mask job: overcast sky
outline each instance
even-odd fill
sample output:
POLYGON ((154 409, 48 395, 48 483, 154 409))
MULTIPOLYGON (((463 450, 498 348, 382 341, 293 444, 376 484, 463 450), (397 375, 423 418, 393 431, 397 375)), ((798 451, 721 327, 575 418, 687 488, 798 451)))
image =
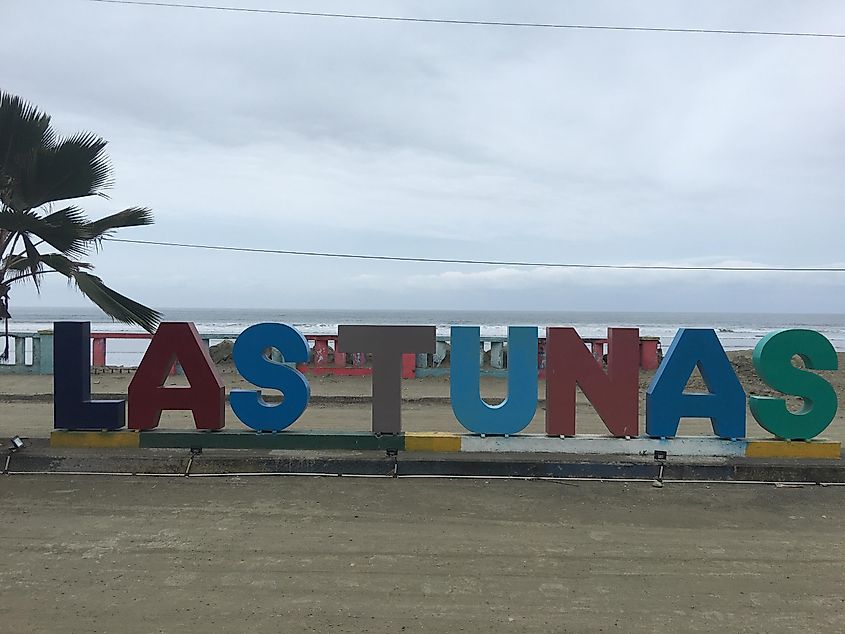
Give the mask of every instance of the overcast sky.
MULTIPOLYGON (((117 181, 109 200, 91 199, 85 204, 94 215, 137 205, 152 207, 156 226, 124 231, 121 237, 257 247, 432 257, 602 263, 738 264, 784 266, 845 266, 845 40, 531 29, 393 23, 98 4, 79 0, 3 0, 0 88, 31 100, 50 113, 61 132, 93 131, 107 139, 117 181)), ((352 261, 109 244, 92 259, 105 280, 120 291, 156 307, 288 307, 845 312, 845 274, 618 272, 352 261)), ((383 1, 225 0, 241 6, 448 18, 736 29, 845 32, 845 4, 840 1, 580 2, 469 0, 383 1)), ((18 306, 84 304, 62 281, 52 279, 39 299, 31 288, 15 287, 12 299, 18 306)))

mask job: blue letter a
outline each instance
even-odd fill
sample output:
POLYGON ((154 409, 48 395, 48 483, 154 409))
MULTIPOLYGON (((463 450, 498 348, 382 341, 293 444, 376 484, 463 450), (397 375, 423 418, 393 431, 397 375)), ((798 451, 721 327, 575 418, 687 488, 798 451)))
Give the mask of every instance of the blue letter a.
POLYGON ((745 436, 745 393, 713 329, 681 328, 678 332, 647 390, 646 399, 646 434, 653 437, 675 437, 681 417, 710 418, 715 435, 724 438, 741 438, 745 436), (710 393, 705 394, 687 393, 684 387, 697 366, 710 393))

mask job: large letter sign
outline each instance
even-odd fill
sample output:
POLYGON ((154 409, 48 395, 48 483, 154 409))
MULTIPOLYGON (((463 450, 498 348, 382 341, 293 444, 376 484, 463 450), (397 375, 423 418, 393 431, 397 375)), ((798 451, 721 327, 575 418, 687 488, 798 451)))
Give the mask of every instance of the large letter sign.
MULTIPOLYGON (((761 458, 841 458, 841 442, 816 438, 836 416, 837 395, 831 383, 814 371, 838 370, 838 354, 828 338, 812 330, 790 329, 767 334, 756 346, 752 358, 758 376, 782 396, 750 396, 750 410, 760 426, 778 438, 746 438, 747 395, 714 329, 680 328, 645 393, 646 438, 639 436, 639 387, 641 367, 655 368, 660 341, 652 337, 640 338, 638 328, 608 328, 607 338, 583 341, 574 328, 549 327, 544 347, 539 346, 537 326, 508 327, 505 399, 493 406, 482 398, 481 374, 501 375, 503 345, 496 337, 487 369, 480 327, 456 326, 451 327, 451 362, 446 368, 430 367, 414 355, 446 349, 446 342, 437 343, 436 326, 385 326, 339 325, 337 335, 303 335, 289 324, 261 323, 247 327, 236 339, 232 355, 238 374, 256 387, 231 391, 231 409, 249 430, 219 433, 172 433, 157 431, 163 410, 190 410, 198 430, 213 432, 224 428, 226 389, 193 323, 161 323, 129 384, 127 401, 91 400, 91 336, 88 322, 55 322, 53 341, 47 332, 32 346, 33 367, 0 367, 1 372, 49 372, 49 351, 52 346, 54 365, 54 428, 50 446, 71 447, 338 449, 397 451, 580 453, 642 456, 653 448, 679 455, 761 458), (287 431, 307 409, 311 390, 306 373, 372 376, 372 433, 361 429, 287 431), (402 378, 448 375, 453 416, 466 431, 403 431, 401 422, 402 378), (576 395, 580 388, 613 437, 576 434, 576 395), (674 440, 682 418, 708 418, 717 438, 691 437, 674 440), (545 434, 522 434, 537 415, 539 376, 545 367, 545 434), (690 378, 698 369, 707 388, 696 393, 686 391, 690 378), (372 369, 357 356, 349 366, 345 353, 372 353, 372 369), (261 391, 274 390, 282 393, 282 402, 272 403, 261 391), (804 399, 800 409, 789 409, 787 395, 804 399), (181 365, 185 376, 167 380, 175 363, 181 365), (335 340, 335 360, 330 363, 328 341, 335 340), (600 358, 607 344, 607 370, 600 358), (311 338, 317 342, 313 356, 308 344, 311 338)), ((15 363, 22 366, 21 348, 19 340, 15 363)), ((432 360, 437 367, 446 355, 437 353, 432 360)))
POLYGON ((745 436, 745 393, 713 329, 682 328, 677 333, 662 363, 647 390, 646 399, 646 432, 648 436, 669 438, 676 436, 681 417, 710 418, 715 435, 724 438, 741 438, 745 436), (685 393, 685 386, 697 366, 710 393, 706 394, 685 393))
POLYGON ((790 412, 783 398, 760 396, 750 396, 750 408, 753 416, 763 428, 780 438, 794 440, 806 440, 816 436, 826 429, 835 416, 838 404, 836 394, 831 384, 820 376, 794 366, 791 359, 795 355, 800 356, 807 368, 817 370, 838 370, 838 357, 833 345, 821 334, 812 330, 792 329, 770 333, 758 342, 753 354, 753 362, 758 375, 772 388, 786 394, 803 397, 804 403, 798 412, 790 412))
POLYGON ((126 404, 125 400, 111 400, 91 401, 90 322, 55 322, 54 327, 54 428, 59 429, 76 429, 115 430, 125 426, 126 404))
POLYGON ((506 435, 517 434, 530 424, 536 412, 538 383, 538 327, 508 327, 508 373, 507 377, 508 397, 499 405, 491 406, 484 402, 480 395, 480 364, 479 359, 480 327, 453 326, 451 330, 451 366, 450 385, 453 413, 462 426, 477 434, 506 435))
POLYGON ((547 332, 546 397, 547 401, 546 420, 546 435, 565 436, 574 436, 576 432, 575 416, 576 410, 576 385, 580 387, 592 404, 610 432, 617 437, 638 436, 639 332, 636 328, 608 328, 608 349, 607 374, 603 371, 601 363, 590 354, 580 336, 573 328, 549 328, 547 332))
POLYGON ((247 426, 258 431, 280 431, 292 425, 306 409, 310 395, 310 387, 304 376, 297 370, 266 357, 264 351, 269 347, 277 348, 286 362, 307 362, 309 358, 309 348, 306 338, 291 326, 277 323, 264 323, 251 326, 239 335, 234 345, 232 355, 236 368, 243 378, 258 387, 279 389, 285 397, 282 403, 272 405, 265 402, 257 390, 231 390, 230 395, 230 404, 236 416, 247 426))
POLYGON ((222 429, 225 423, 225 389, 208 352, 193 323, 177 322, 167 322, 160 325, 128 388, 129 404, 128 425, 130 429, 143 430, 157 428, 163 410, 191 410, 197 429, 222 429), (179 386, 165 387, 164 383, 175 362, 180 364, 190 385, 186 387, 179 386))

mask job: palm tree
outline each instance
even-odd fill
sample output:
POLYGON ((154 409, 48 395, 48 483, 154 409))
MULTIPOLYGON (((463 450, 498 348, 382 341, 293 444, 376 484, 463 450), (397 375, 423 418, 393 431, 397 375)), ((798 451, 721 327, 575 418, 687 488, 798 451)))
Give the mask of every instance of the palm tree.
POLYGON ((0 358, 8 358, 9 294, 14 283, 33 283, 39 291, 43 275, 58 272, 109 316, 117 321, 138 325, 148 331, 154 330, 161 317, 159 313, 116 292, 91 273, 92 265, 80 259, 93 249, 98 250, 104 239, 120 228, 153 224, 153 218, 150 209, 133 207, 97 220, 90 220, 76 205, 62 206, 54 203, 95 195, 105 197, 104 192, 111 184, 111 167, 104 151, 107 142, 90 132, 60 138, 52 128, 50 117, 19 97, 0 91, 0 317, 5 323, 6 347, 0 358))

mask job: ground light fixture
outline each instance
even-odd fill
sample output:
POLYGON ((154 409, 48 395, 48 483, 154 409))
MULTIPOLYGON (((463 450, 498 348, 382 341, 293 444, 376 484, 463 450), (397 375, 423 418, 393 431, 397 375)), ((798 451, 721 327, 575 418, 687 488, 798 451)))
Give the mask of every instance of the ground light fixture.
POLYGON ((10 439, 9 444, 9 449, 3 469, 2 474, 9 474, 9 466, 11 459, 12 455, 22 449, 25 448, 25 444, 21 438, 16 435, 10 439))
POLYGON ((656 488, 663 488, 663 478, 665 463, 668 457, 668 452, 664 450, 654 450, 654 459, 659 465, 659 472, 657 476, 652 482, 652 486, 656 488))

